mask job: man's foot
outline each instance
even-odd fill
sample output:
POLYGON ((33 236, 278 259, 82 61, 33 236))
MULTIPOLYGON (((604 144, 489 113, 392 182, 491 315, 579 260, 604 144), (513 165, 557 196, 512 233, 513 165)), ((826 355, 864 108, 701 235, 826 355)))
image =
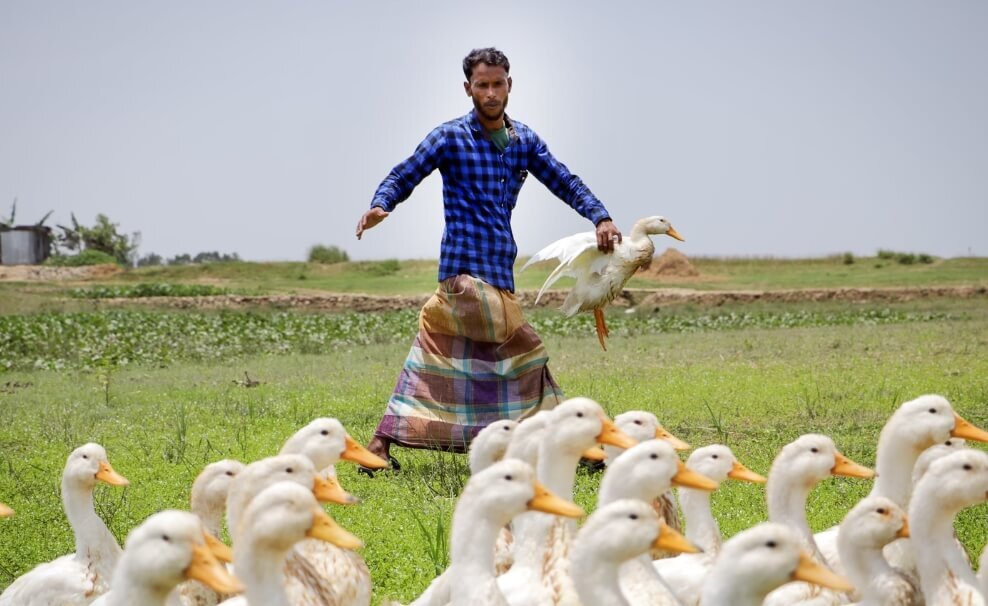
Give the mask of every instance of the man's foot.
MULTIPOLYGON (((394 457, 390 455, 390 441, 385 438, 375 435, 367 445, 367 449, 374 454, 388 461, 392 471, 400 471, 401 467, 399 463, 394 457)), ((358 472, 366 475, 370 478, 374 478, 374 470, 363 466, 358 466, 358 472)))

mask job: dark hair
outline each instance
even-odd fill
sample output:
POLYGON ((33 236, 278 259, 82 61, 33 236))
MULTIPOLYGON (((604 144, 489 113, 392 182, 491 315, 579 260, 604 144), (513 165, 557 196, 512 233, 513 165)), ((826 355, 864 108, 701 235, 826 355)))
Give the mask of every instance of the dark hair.
POLYGON ((463 60, 462 66, 466 79, 470 81, 474 67, 480 63, 486 64, 490 66, 499 66, 504 68, 505 72, 510 72, 510 64, 508 58, 499 50, 493 47, 477 49, 472 50, 463 60))

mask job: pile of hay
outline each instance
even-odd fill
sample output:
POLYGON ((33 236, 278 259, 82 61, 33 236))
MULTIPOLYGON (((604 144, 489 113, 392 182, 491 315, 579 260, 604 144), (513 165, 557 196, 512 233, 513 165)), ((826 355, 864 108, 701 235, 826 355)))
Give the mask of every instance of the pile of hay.
POLYGON ((651 278, 671 277, 678 278, 699 276, 699 272, 684 254, 673 248, 669 248, 662 254, 654 257, 650 266, 639 270, 639 274, 644 277, 651 278))

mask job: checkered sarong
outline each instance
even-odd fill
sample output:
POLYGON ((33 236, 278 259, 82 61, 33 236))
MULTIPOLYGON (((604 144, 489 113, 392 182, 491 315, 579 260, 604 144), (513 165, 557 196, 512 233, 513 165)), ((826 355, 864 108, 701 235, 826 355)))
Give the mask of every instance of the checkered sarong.
POLYGON ((401 446, 463 452, 477 433, 491 422, 502 419, 520 419, 553 407, 562 400, 562 393, 547 368, 547 353, 540 339, 524 318, 514 295, 468 275, 459 275, 443 281, 421 311, 420 329, 411 348, 383 417, 375 433, 401 446))

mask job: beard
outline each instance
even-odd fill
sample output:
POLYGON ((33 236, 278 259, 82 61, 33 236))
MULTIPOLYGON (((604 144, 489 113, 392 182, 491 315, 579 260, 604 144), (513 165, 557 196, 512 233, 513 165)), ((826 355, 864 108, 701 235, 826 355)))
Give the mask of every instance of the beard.
POLYGON ((473 103, 478 113, 488 120, 498 120, 503 118, 507 104, 507 97, 499 107, 493 108, 486 107, 475 98, 473 98, 473 103))

